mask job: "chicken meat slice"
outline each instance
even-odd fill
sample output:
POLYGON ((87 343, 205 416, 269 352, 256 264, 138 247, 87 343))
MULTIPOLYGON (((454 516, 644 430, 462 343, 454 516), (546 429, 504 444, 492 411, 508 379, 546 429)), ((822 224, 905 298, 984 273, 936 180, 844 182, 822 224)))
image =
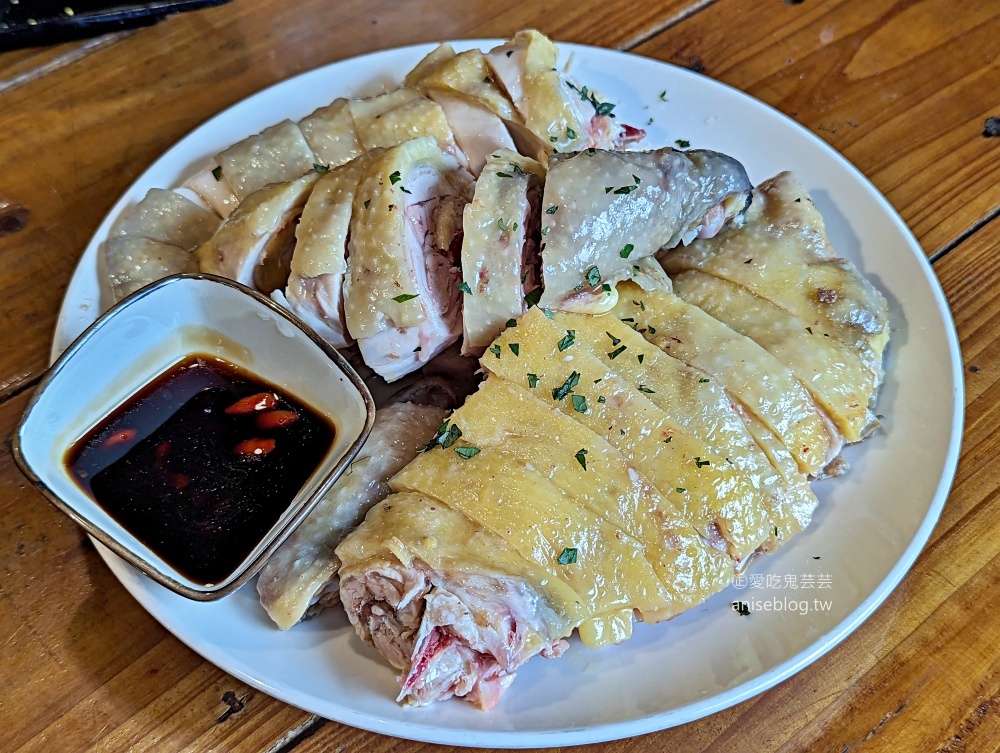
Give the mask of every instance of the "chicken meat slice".
POLYGON ((404 85, 416 89, 431 97, 436 92, 447 93, 483 106, 503 120, 513 120, 518 117, 511 101, 495 82, 482 52, 478 50, 470 50, 456 53, 450 44, 444 43, 427 55, 405 78, 404 85))
POLYGON ((400 88, 370 98, 350 101, 348 106, 354 121, 359 143, 365 151, 377 148, 388 148, 416 139, 427 136, 433 137, 441 150, 460 160, 465 160, 456 146, 455 139, 441 106, 414 89, 400 88))
POLYGON ((345 286, 345 318, 349 333, 357 342, 365 362, 388 381, 393 381, 419 368, 459 337, 461 330, 461 299, 458 243, 462 226, 462 211, 472 194, 472 178, 453 157, 443 152, 433 137, 423 137, 386 150, 372 160, 355 194, 348 257, 348 274, 345 286))
POLYGON ((197 256, 201 271, 229 278, 267 294, 284 287, 289 275, 289 268, 294 242, 295 221, 300 214, 319 176, 313 171, 291 182, 271 185, 249 195, 224 222, 212 238, 197 249, 197 256))
POLYGON ((768 538, 775 504, 759 489, 759 481, 721 455, 711 452, 709 446, 654 403, 649 384, 615 373, 613 363, 619 358, 635 358, 624 350, 608 365, 576 343, 576 332, 560 327, 535 306, 519 319, 516 327, 506 329, 480 361, 483 368, 505 380, 526 386, 545 402, 585 426, 613 446, 674 505, 706 540, 716 540, 735 561, 742 561, 768 538))
POLYGON ((320 176, 309 196, 295 230, 295 245, 290 264, 290 273, 286 287, 273 292, 271 298, 297 315, 333 346, 340 348, 350 343, 344 324, 343 286, 347 268, 346 257, 350 223, 357 187, 369 163, 381 150, 361 156, 320 176))
POLYGON ((240 202, 244 201, 249 195, 271 184, 287 183, 303 176, 317 164, 317 159, 297 124, 289 120, 285 120, 237 143, 216 155, 215 159, 224 177, 240 202))
POLYGON ((542 264, 544 284, 541 306, 585 313, 602 313, 614 307, 616 300, 614 282, 632 277, 636 261, 699 236, 711 237, 743 213, 749 202, 751 185, 743 166, 732 157, 704 150, 681 151, 668 148, 646 152, 612 152, 591 149, 574 155, 558 155, 550 160, 544 195, 542 264))
POLYGON ((888 310, 884 296, 848 260, 836 258, 827 238, 824 221, 804 187, 791 173, 784 172, 764 182, 755 190, 753 203, 742 225, 724 231, 712 239, 702 240, 661 254, 661 261, 671 275, 695 269, 739 285, 802 319, 821 336, 833 337, 859 352, 870 347, 878 362, 888 338, 888 310))
POLYGON ((478 355, 500 334, 506 322, 521 315, 526 309, 525 296, 538 285, 538 218, 545 171, 542 165, 513 151, 501 150, 491 155, 476 185, 473 200, 465 207, 463 220, 462 267, 466 287, 463 302, 463 352, 478 355))
POLYGON ((456 143, 467 161, 470 172, 476 177, 480 175, 487 161, 488 157, 499 150, 514 150, 514 143, 502 120, 485 106, 445 92, 432 91, 427 94, 435 102, 440 105, 453 132, 456 143))
POLYGON ((103 248, 105 266, 111 287, 113 300, 117 302, 142 287, 164 277, 174 274, 198 271, 197 261, 192 251, 211 237, 219 224, 219 217, 174 191, 153 188, 140 201, 121 215, 112 227, 110 235, 103 248))
POLYGON ((447 410, 437 407, 407 403, 396 403, 377 410, 370 435, 355 461, 304 520, 268 560, 260 574, 257 585, 261 603, 273 621, 283 630, 335 603, 338 592, 335 581, 341 563, 334 551, 349 531, 358 526, 370 508, 390 494, 388 479, 410 462, 432 437, 447 415, 447 410))
POLYGON ((873 408, 879 384, 880 372, 870 348, 860 353, 810 327, 808 322, 730 282, 693 270, 674 277, 674 285, 678 296, 701 309, 739 333, 753 340, 787 366, 807 389, 847 442, 861 441, 878 423, 873 408))
POLYGON ((803 473, 818 477, 826 465, 838 457, 844 441, 838 430, 820 409, 810 394, 787 366, 751 339, 740 334, 695 306, 666 291, 645 291, 632 281, 617 284, 618 302, 613 311, 614 316, 634 328, 648 341, 671 356, 712 376, 738 401, 787 447, 803 473))
POLYGON ((359 636, 374 646, 401 673, 399 701, 407 705, 423 705, 456 696, 485 709, 494 707, 520 667, 533 656, 558 657, 568 646, 565 639, 582 620, 582 596, 553 575, 559 564, 538 565, 522 556, 503 539, 437 499, 414 493, 397 493, 372 508, 362 525, 335 550, 341 560, 340 599, 359 636))

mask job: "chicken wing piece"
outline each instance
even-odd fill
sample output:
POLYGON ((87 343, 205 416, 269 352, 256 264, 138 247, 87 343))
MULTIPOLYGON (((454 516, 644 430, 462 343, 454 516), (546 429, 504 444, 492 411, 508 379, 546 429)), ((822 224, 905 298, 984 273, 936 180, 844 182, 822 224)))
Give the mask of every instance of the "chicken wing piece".
POLYGON ((839 454, 844 439, 818 407, 810 394, 788 367, 751 339, 741 335, 695 306, 687 303, 677 296, 663 291, 644 291, 632 281, 617 284, 618 300, 613 315, 635 329, 647 340, 668 354, 714 377, 787 447, 804 473, 815 476, 839 454))
MULTIPOLYGON (((712 453, 707 445, 652 401, 651 387, 643 381, 635 382, 612 370, 603 362, 576 343, 576 332, 558 326, 536 307, 522 316, 515 327, 507 329, 481 359, 483 368, 517 385, 526 385, 538 397, 599 435, 624 455, 684 516, 705 539, 716 542, 735 560, 743 560, 768 538, 771 527, 772 505, 766 503, 752 478, 723 455, 712 453)), ((626 349, 610 361, 633 357, 626 349)))
POLYGON ((526 310, 525 295, 538 285, 538 220, 545 169, 538 163, 507 149, 491 155, 476 185, 473 201, 465 207, 463 223, 462 268, 466 286, 463 317, 464 329, 463 352, 479 355, 502 330, 506 322, 521 315, 526 310))
POLYGON ((298 125, 289 120, 285 120, 239 142, 214 157, 221 169, 221 174, 226 180, 240 202, 244 201, 249 195, 270 184, 285 183, 296 180, 311 170, 318 161, 298 125))
POLYGON ((828 242, 823 219, 803 186, 791 173, 785 172, 761 184, 756 191, 744 224, 724 231, 712 239, 703 240, 663 253, 660 258, 668 272, 675 274, 695 269, 737 284, 804 320, 817 333, 835 338, 857 351, 870 347, 879 359, 888 339, 888 313, 885 298, 849 261, 836 258, 828 242))
POLYGON ((878 386, 873 354, 870 349, 860 354, 838 341, 812 329, 809 323, 732 283, 695 271, 688 271, 674 277, 674 285, 678 295, 741 334, 752 339, 788 367, 812 395, 817 404, 829 417, 847 442, 856 442, 865 437, 878 422, 871 408, 874 404, 878 386))
POLYGON ((299 526, 269 559, 259 576, 257 587, 262 605, 280 629, 287 629, 306 616, 314 614, 335 603, 338 592, 335 581, 341 563, 334 551, 348 532, 357 526, 371 507, 389 495, 388 479, 413 459, 445 419, 447 411, 441 408, 409 403, 395 403, 378 410, 370 435, 356 460, 299 526))
POLYGON ((752 188, 742 164, 726 155, 701 150, 683 152, 667 148, 648 152, 611 152, 596 150, 554 157, 550 162, 544 197, 542 262, 545 289, 541 301, 542 307, 598 314, 610 310, 616 302, 614 282, 632 277, 636 261, 699 235, 709 238, 746 209, 752 188))
POLYGON ((360 155, 364 151, 358 140, 355 127, 348 100, 340 98, 329 105, 318 109, 298 123, 303 135, 317 160, 318 164, 331 168, 345 164, 360 155))
POLYGON ((219 224, 219 217, 173 191, 153 188, 142 200, 125 212, 114 224, 103 251, 114 300, 118 301, 147 284, 172 274, 197 271, 197 262, 192 252, 196 247, 210 238, 219 224))
POLYGON ((294 240, 294 221, 300 214, 319 176, 313 171, 291 182, 268 186, 248 196, 222 224, 214 236, 196 251, 201 271, 224 276, 268 294, 285 286, 289 273, 289 267, 294 240))
POLYGON ((453 157, 443 152, 432 137, 422 137, 387 150, 373 159, 359 185, 354 201, 345 292, 345 318, 350 335, 356 339, 366 363, 389 382, 419 368, 461 335, 461 297, 457 239, 462 227, 462 210, 472 195, 472 178, 453 157))
POLYGON ((358 184, 371 161, 381 150, 361 156, 322 175, 317 181, 307 201, 295 230, 295 245, 290 264, 290 275, 284 291, 274 290, 272 298, 300 317, 333 346, 340 348, 350 344, 344 322, 343 286, 347 267, 346 256, 350 222, 358 184))
POLYGON ((335 552, 342 561, 340 585, 341 602, 360 637, 374 646, 401 673, 399 701, 408 705, 424 705, 456 695, 484 709, 492 708, 513 680, 517 669, 533 656, 557 657, 569 646, 564 640, 582 620, 582 597, 554 575, 564 567, 553 561, 540 565, 524 557, 499 536, 436 499, 413 493, 398 493, 374 506, 360 527, 346 538, 335 552))

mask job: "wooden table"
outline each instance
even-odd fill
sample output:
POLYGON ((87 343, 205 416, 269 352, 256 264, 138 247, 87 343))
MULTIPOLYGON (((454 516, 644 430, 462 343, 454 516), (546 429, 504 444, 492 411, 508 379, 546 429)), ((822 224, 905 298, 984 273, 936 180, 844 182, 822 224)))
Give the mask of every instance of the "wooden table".
MULTIPOLYGON (((0 54, 0 431, 9 437, 44 369, 59 303, 81 250, 118 196, 160 153, 200 122, 261 88, 327 62, 386 47, 450 37, 503 36, 532 25, 557 39, 613 47, 683 65, 747 91, 792 116, 839 150, 873 180, 914 231, 945 288, 958 326, 967 373, 966 435, 957 480, 940 522, 915 567, 884 605, 851 638, 795 677, 756 698, 698 722, 642 738, 600 746, 607 751, 980 751, 1000 748, 1000 610, 996 609, 1000 551, 1000 139, 984 136, 985 119, 1000 114, 1000 3, 990 0, 709 0, 490 2, 483 0, 300 0, 294 3, 237 0, 229 5, 175 17, 151 28, 48 48, 0 54)), ((430 747, 386 738, 311 716, 252 689, 205 662, 158 625, 121 587, 77 528, 47 503, 16 471, 6 441, 0 461, 0 751, 56 750, 415 751, 430 747)))

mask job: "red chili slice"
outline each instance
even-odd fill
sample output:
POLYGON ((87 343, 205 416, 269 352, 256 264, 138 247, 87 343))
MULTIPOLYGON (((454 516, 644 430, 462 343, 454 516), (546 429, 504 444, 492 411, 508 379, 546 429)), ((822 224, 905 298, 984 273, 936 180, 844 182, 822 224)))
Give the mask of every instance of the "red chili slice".
POLYGON ((157 447, 155 451, 156 458, 158 461, 162 461, 166 460, 171 450, 171 442, 164 440, 157 447))
POLYGON ((108 448, 113 447, 133 441, 137 436, 137 430, 133 428, 127 428, 116 431, 112 434, 102 443, 104 447, 108 448))
POLYGON ((298 420, 299 416, 295 411, 289 410, 274 410, 267 412, 261 413, 256 416, 256 423, 259 428, 265 430, 273 430, 286 427, 294 423, 298 420))
POLYGON ((262 457, 274 450, 276 443, 274 439, 266 438, 253 438, 242 441, 236 446, 235 451, 242 456, 250 458, 262 457))
POLYGON ((279 401, 277 395, 267 392, 262 392, 242 398, 225 409, 225 413, 232 415, 238 415, 252 413, 258 411, 270 410, 276 407, 279 401))

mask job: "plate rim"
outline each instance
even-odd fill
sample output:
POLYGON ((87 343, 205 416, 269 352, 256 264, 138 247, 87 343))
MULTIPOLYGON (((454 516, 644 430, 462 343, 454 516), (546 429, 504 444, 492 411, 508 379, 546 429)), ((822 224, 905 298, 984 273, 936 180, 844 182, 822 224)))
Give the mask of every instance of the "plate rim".
MULTIPOLYGON (((391 737, 464 747, 484 746, 511 749, 545 746, 564 746, 605 742, 659 731, 701 719, 756 696, 800 672, 846 639, 888 598, 916 562, 941 515, 954 481, 964 432, 965 385, 960 346, 952 312, 932 266, 915 236, 891 203, 854 164, 815 133, 767 103, 725 83, 668 62, 625 51, 577 43, 557 42, 561 52, 571 59, 574 53, 620 56, 670 68, 673 72, 730 95, 747 99, 805 137, 828 157, 846 167, 852 178, 864 184, 909 247, 935 301, 948 347, 950 375, 953 384, 951 432, 941 474, 926 512, 908 545, 883 579, 861 603, 830 630, 816 638, 809 646, 767 671, 722 692, 675 708, 617 722, 560 730, 459 729, 382 718, 338 704, 339 714, 304 710, 344 724, 391 737)), ((168 152, 251 101, 320 72, 348 62, 358 63, 387 54, 426 54, 440 42, 428 42, 380 49, 335 61, 281 80, 254 92, 201 122, 154 159, 119 197, 93 233, 73 271, 57 317, 50 357, 54 359, 62 350, 63 329, 70 313, 72 285, 87 269, 87 251, 103 239, 123 200, 158 166, 168 152)), ((126 564, 98 543, 100 556, 133 598, 175 637, 212 664, 257 689, 297 708, 303 708, 279 688, 226 661, 218 661, 196 636, 177 634, 171 611, 152 599, 151 593, 135 586, 126 564)), ((494 38, 444 39, 462 49, 498 44, 504 40, 494 38)))

